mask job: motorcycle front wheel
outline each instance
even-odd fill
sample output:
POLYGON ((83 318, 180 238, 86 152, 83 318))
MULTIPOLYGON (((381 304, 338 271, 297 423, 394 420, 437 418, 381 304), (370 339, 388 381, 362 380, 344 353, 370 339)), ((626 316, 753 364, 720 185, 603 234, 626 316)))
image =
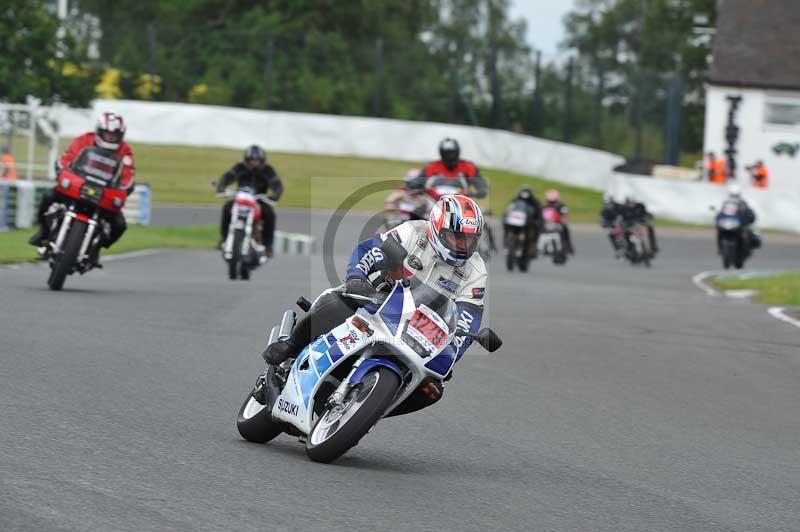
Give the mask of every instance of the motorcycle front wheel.
POLYGON ((52 266, 51 273, 48 279, 48 285, 51 290, 57 291, 62 289, 64 282, 72 267, 77 260, 87 227, 84 222, 74 221, 68 231, 60 256, 56 257, 52 266))
MULTIPOLYGON (((264 399, 261 393, 258 389, 253 389, 245 400, 239 410, 237 418, 237 427, 240 434, 245 440, 256 443, 265 443, 273 439, 282 433, 281 427, 273 421, 271 413, 271 409, 263 403, 264 399)), ((271 378, 271 373, 268 373, 267 378, 271 378)), ((270 372, 273 371, 271 367, 270 372)))
POLYGON ((384 367, 378 367, 365 375, 360 383, 352 388, 342 404, 325 409, 316 422, 306 441, 306 453, 310 459, 317 462, 328 463, 341 456, 358 443, 363 436, 382 418, 400 386, 400 378, 391 370, 384 367))
POLYGON ((242 262, 242 255, 241 253, 242 243, 244 239, 244 229, 236 229, 234 233, 231 258, 228 261, 229 280, 236 280, 238 276, 241 262, 242 262))

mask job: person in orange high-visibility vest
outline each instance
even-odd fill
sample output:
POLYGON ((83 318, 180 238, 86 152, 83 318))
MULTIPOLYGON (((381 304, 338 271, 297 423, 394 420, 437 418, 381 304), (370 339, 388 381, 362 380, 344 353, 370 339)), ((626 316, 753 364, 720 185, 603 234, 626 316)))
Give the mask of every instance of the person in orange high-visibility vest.
POLYGON ((753 180, 753 184, 754 188, 767 189, 769 184, 769 173, 762 160, 757 160, 753 166, 748 166, 747 168, 753 180))
POLYGON ((727 180, 727 171, 725 161, 721 158, 717 158, 714 152, 710 151, 707 155, 706 166, 705 164, 707 178, 710 183, 719 184, 725 184, 727 180))
POLYGON ((2 156, 0 156, 0 178, 8 180, 17 180, 18 178, 14 159, 10 152, 9 146, 4 146, 2 149, 2 156))

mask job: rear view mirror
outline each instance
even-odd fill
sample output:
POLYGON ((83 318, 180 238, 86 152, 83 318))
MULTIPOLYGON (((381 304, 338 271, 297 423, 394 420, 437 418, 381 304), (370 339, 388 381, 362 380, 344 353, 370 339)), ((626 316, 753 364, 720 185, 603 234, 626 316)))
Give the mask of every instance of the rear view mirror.
POLYGON ((380 247, 381 252, 384 254, 386 261, 386 269, 392 270, 401 268, 408 253, 404 247, 393 237, 389 236, 383 242, 380 247))
POLYGON ((502 340, 491 328, 484 328, 474 335, 476 341, 489 352, 496 352, 503 344, 502 340))

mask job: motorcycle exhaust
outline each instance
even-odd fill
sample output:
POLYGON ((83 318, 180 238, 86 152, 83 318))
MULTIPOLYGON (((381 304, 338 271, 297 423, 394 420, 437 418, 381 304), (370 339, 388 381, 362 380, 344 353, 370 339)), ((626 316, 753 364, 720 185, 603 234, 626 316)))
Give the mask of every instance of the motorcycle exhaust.
POLYGON ((273 327, 271 331, 267 342, 267 346, 268 346, 274 343, 278 340, 279 332, 280 327, 277 325, 273 327))
POLYGON ((278 338, 279 341, 283 341, 288 340, 294 328, 296 321, 296 313, 291 310, 287 310, 283 315, 280 325, 279 329, 278 338))

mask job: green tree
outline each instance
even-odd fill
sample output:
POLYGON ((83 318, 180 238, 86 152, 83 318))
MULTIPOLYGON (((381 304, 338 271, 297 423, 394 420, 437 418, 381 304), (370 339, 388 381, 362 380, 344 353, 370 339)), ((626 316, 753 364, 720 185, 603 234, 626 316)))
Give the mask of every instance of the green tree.
MULTIPOLYGON (((707 73, 708 42, 694 38, 693 19, 696 14, 702 14, 714 20, 716 0, 580 0, 566 19, 567 38, 563 46, 575 50, 592 74, 593 84, 583 87, 587 90, 595 90, 599 84, 603 89, 603 114, 612 113, 611 120, 625 118, 618 113, 622 109, 628 111, 627 119, 645 135, 645 122, 657 128, 663 125, 666 101, 666 87, 670 79, 677 76, 683 80, 686 88, 684 107, 693 112, 702 107, 704 79, 707 73)), ((682 135, 684 144, 690 150, 699 149, 702 136, 702 122, 692 117, 691 121, 684 119, 682 135)))
POLYGON ((11 102, 23 102, 29 94, 47 103, 51 102, 57 97, 64 102, 77 105, 86 105, 92 98, 96 75, 86 66, 86 50, 70 31, 65 31, 59 45, 58 33, 59 21, 44 2, 31 0, 3 0, 0 4, 0 100, 11 102))

